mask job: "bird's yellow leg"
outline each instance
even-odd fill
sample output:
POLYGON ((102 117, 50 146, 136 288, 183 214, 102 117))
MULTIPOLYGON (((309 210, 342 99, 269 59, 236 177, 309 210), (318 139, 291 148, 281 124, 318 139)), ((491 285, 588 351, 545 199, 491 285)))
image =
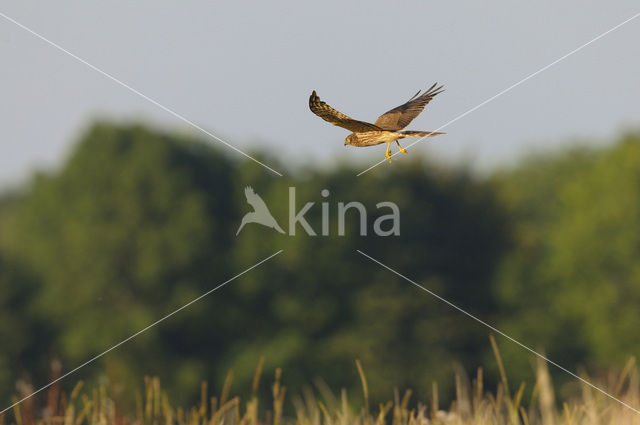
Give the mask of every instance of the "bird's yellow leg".
POLYGON ((398 146, 399 151, 403 153, 403 154, 407 154, 407 151, 401 147, 398 140, 396 140, 396 142, 398 146))
POLYGON ((390 143, 392 142, 388 142, 387 145, 387 149, 385 154, 385 158, 390 162, 391 162, 391 154, 390 143))

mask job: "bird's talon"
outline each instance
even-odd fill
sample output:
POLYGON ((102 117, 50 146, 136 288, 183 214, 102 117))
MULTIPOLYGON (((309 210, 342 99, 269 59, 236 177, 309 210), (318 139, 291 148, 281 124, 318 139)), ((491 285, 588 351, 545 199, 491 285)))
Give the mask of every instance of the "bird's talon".
POLYGON ((400 147, 398 147, 399 151, 404 154, 407 154, 407 152, 404 148, 400 147))

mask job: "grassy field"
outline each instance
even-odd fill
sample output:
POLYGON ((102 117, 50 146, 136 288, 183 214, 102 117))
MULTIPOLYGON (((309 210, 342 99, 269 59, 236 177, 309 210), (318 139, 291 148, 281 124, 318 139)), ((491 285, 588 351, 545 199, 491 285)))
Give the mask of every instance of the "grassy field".
MULTIPOLYGON (((15 407, 12 413, 0 418, 0 425, 280 425, 388 425, 467 424, 544 424, 567 425, 571 424, 608 425, 640 424, 640 414, 585 384, 582 385, 581 394, 562 403, 557 400, 546 363, 538 359, 531 398, 523 399, 526 386, 524 382, 514 392, 510 390, 499 353, 495 352, 502 378, 495 391, 486 391, 483 385, 483 369, 478 369, 475 377, 455 376, 456 397, 449 406, 440 406, 436 383, 431 400, 413 400, 409 389, 402 394, 396 390, 394 400, 370 407, 366 376, 358 360, 356 366, 360 374, 363 392, 358 398, 365 401, 355 408, 344 390, 337 395, 325 386, 319 385, 315 392, 310 390, 303 394, 286 397, 286 388, 281 385, 281 370, 277 369, 270 386, 272 397, 263 401, 256 395, 262 372, 262 362, 258 365, 253 382, 253 396, 246 400, 230 396, 232 374, 228 375, 220 395, 211 396, 206 383, 202 383, 200 400, 197 405, 187 408, 173 406, 161 386, 159 378, 144 378, 144 392, 137 395, 135 413, 123 413, 104 387, 86 390, 80 381, 70 395, 61 394, 54 385, 49 390, 44 408, 35 408, 31 399, 15 407), (293 415, 284 415, 285 403, 291 403, 293 415)), ((594 383, 623 402, 640 409, 640 373, 632 358, 622 371, 594 383)))

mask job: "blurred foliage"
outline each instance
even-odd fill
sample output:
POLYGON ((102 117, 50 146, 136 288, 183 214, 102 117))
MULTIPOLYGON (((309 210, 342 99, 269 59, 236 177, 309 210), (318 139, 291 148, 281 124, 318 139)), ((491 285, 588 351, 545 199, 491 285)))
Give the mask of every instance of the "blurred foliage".
MULTIPOLYGON (((391 398, 392 387, 413 388, 426 399, 435 380, 444 395, 456 364, 470 371, 492 358, 487 329, 356 252, 362 250, 443 297, 567 365, 607 366, 638 352, 639 344, 632 336, 640 323, 640 263, 636 260, 640 247, 637 217, 640 206, 640 139, 632 134, 608 151, 571 151, 555 157, 539 157, 480 181, 465 172, 411 159, 356 177, 357 169, 343 165, 331 170, 312 169, 279 178, 250 160, 230 159, 204 141, 156 132, 143 127, 98 123, 86 132, 59 173, 36 176, 27 188, 0 201, 0 380, 0 400, 10 400, 17 379, 30 380, 35 389, 48 382, 48 361, 57 357, 68 371, 277 251, 283 253, 151 329, 77 373, 84 379, 105 378, 114 395, 144 375, 159 375, 175 399, 182 404, 204 378, 221 387, 227 370, 234 369, 238 386, 249 389, 254 366, 264 354, 267 368, 284 367, 284 382, 296 391, 320 376, 332 386, 355 388, 358 381, 352 360, 362 359, 373 400, 391 398), (308 202, 314 203, 305 217, 319 235, 326 207, 330 236, 308 236, 298 224, 295 237, 250 223, 235 237, 242 216, 249 211, 243 187, 251 186, 264 200, 281 226, 288 231, 290 187, 295 187, 295 212, 308 202), (373 235, 373 220, 389 211, 375 206, 382 201, 394 201, 401 210, 401 235, 386 237, 373 235), (359 201, 367 207, 367 235, 360 236, 357 210, 347 212, 346 237, 338 236, 338 202, 359 201)), ((505 362, 511 375, 533 370, 523 349, 503 344, 505 362)), ((278 161, 255 154, 271 164, 278 161)))
MULTIPOLYGON (((556 156, 531 158, 515 170, 493 176, 497 192, 511 219, 513 247, 504 258, 494 286, 504 316, 501 325, 504 330, 536 347, 547 351, 550 357, 562 364, 572 366, 580 364, 596 371, 606 367, 619 366, 631 356, 640 355, 640 342, 635 336, 640 324, 640 136, 628 133, 614 147, 606 149, 574 149, 556 156)), ((515 375, 527 369, 519 348, 505 347, 505 356, 515 375)))

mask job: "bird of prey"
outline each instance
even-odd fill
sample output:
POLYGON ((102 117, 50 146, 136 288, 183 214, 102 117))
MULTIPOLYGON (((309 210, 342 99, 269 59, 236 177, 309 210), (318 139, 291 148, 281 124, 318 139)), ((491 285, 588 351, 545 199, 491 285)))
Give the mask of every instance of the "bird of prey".
POLYGON ((246 223, 257 223, 274 229, 283 234, 286 232, 278 225, 265 203, 259 195, 257 195, 251 187, 247 186, 245 189, 245 196, 249 205, 253 207, 254 211, 248 213, 244 216, 238 229, 236 235, 238 235, 246 223))
POLYGON ((425 106, 438 94, 445 90, 436 83, 423 94, 419 91, 405 103, 388 111, 382 115, 372 124, 354 119, 334 109, 319 98, 314 90, 309 99, 309 106, 312 112, 332 124, 352 131, 345 140, 344 144, 359 147, 370 146, 387 143, 385 158, 391 160, 391 151, 390 146, 392 142, 396 142, 401 153, 407 154, 406 150, 401 147, 398 140, 407 137, 430 137, 445 134, 441 132, 417 131, 402 130, 424 110, 425 106))

